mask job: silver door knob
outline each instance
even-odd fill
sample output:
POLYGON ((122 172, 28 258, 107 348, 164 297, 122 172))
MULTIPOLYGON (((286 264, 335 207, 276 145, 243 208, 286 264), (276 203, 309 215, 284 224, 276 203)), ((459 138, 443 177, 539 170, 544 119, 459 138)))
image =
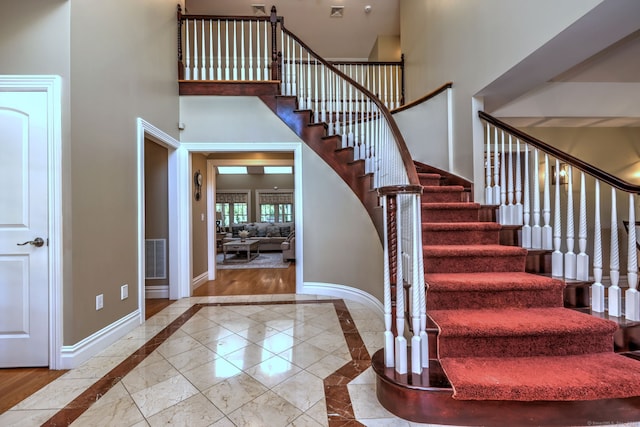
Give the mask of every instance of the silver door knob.
POLYGON ((38 237, 31 241, 27 241, 23 243, 19 243, 16 245, 21 246, 23 246, 29 244, 30 244, 37 247, 41 247, 44 245, 44 241, 42 238, 38 237))

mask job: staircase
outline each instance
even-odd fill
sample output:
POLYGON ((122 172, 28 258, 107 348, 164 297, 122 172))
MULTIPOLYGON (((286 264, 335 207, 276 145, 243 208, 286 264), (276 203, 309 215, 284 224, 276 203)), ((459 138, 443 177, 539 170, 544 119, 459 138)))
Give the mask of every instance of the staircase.
POLYGON ((528 250, 519 247, 501 245, 501 226, 494 222, 480 222, 482 206, 466 200, 465 189, 459 185, 442 185, 442 175, 432 173, 418 173, 424 189, 422 200, 422 224, 425 277, 429 320, 431 368, 422 375, 399 375, 391 368, 385 368, 381 350, 374 355, 372 364, 378 377, 378 396, 383 406, 403 418, 419 422, 464 425, 574 425, 615 420, 619 422, 637 421, 640 416, 640 361, 614 353, 613 343, 618 324, 564 307, 565 282, 527 271, 528 250))

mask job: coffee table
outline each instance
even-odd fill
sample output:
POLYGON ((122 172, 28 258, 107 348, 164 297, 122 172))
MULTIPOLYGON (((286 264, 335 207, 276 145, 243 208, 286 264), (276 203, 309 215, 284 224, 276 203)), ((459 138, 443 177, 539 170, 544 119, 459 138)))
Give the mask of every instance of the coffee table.
POLYGON ((258 257, 259 253, 259 240, 247 239, 243 241, 239 240, 235 240, 230 242, 224 243, 222 246, 224 255, 223 262, 224 264, 229 263, 246 263, 258 257), (241 252, 246 252, 247 255, 246 258, 238 257, 232 260, 227 260, 227 253, 235 251, 237 255, 241 252))

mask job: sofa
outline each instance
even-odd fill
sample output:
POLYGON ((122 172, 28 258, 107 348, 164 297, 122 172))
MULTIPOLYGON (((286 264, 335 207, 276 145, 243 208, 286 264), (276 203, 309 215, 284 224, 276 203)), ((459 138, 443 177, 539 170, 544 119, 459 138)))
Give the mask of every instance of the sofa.
POLYGON ((229 231, 223 239, 222 244, 227 243, 241 238, 239 232, 245 229, 248 233, 247 239, 257 240, 260 242, 259 251, 282 251, 281 245, 293 231, 294 227, 293 223, 278 223, 256 222, 255 223, 237 224, 232 224, 229 231))
POLYGON ((283 261, 295 260, 295 232, 292 231, 286 239, 281 245, 282 252, 283 256, 283 261))

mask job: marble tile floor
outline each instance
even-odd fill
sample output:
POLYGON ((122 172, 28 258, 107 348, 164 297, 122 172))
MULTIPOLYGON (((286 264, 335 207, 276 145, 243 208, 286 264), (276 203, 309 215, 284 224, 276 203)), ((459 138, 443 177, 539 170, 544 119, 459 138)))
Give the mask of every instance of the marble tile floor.
POLYGON ((378 314, 356 302, 311 295, 265 295, 246 297, 197 297, 179 300, 163 310, 117 342, 76 369, 71 370, 0 416, 0 426, 154 426, 165 425, 188 426, 358 426, 421 426, 395 417, 380 405, 375 396, 375 379, 370 367, 370 355, 382 346, 383 323, 378 314))

